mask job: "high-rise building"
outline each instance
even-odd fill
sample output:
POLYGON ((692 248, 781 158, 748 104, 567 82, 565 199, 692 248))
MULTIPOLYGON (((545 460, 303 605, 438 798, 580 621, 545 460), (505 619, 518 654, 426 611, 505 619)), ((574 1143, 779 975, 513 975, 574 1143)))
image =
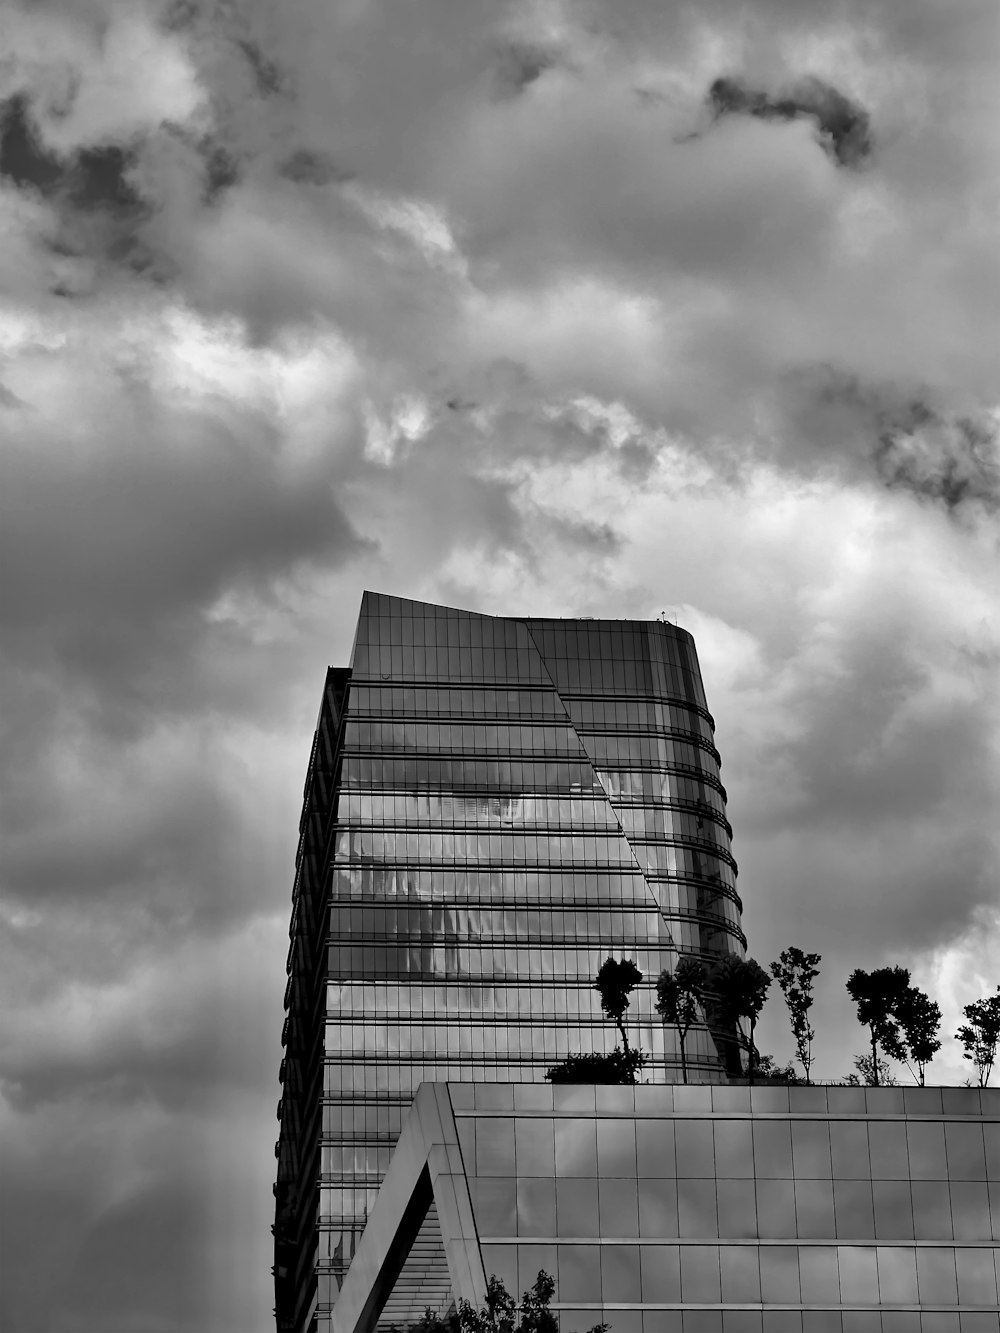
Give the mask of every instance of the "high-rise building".
MULTIPOLYGON (((671 623, 491 617, 365 592, 350 667, 329 670, 305 787, 290 935, 276 1193, 276 1311, 279 1333, 327 1333, 332 1307, 356 1249, 407 1110, 421 1082, 540 1083, 547 1068, 574 1052, 611 1050, 617 1034, 601 1013, 593 977, 608 955, 633 959, 645 976, 629 1014, 634 1041, 650 1055, 644 1077, 659 1083, 679 1078, 677 1047, 653 1011, 655 978, 683 953, 742 955, 745 947, 717 753, 692 637, 671 623)), ((687 1038, 687 1057, 694 1082, 722 1082, 736 1055, 729 1033, 702 1027, 687 1038)), ((433 1240, 433 1213, 421 1232, 433 1240)))

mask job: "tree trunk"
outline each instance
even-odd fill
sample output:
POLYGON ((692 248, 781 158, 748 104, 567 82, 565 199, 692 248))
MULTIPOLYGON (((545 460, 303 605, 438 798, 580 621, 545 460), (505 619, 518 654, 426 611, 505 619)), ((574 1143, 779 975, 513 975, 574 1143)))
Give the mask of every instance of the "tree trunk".
POLYGON ((872 1030, 871 1042, 872 1048, 872 1069, 873 1085, 877 1087, 880 1086, 879 1075, 879 1068, 877 1052, 877 1043, 873 1028, 872 1030))

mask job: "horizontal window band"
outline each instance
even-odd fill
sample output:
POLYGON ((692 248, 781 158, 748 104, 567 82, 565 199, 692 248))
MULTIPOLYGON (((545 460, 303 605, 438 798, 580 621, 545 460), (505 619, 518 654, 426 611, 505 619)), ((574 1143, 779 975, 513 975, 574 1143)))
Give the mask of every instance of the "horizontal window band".
POLYGON ((937 1240, 916 1241, 912 1239, 899 1240, 886 1237, 872 1239, 827 1239, 789 1238, 767 1239, 713 1237, 665 1238, 660 1237, 532 1236, 484 1236, 479 1237, 481 1245, 549 1245, 652 1246, 658 1248, 687 1247, 731 1247, 766 1249, 810 1248, 877 1249, 882 1248, 972 1250, 995 1249, 997 1242, 990 1240, 969 1241, 937 1240))

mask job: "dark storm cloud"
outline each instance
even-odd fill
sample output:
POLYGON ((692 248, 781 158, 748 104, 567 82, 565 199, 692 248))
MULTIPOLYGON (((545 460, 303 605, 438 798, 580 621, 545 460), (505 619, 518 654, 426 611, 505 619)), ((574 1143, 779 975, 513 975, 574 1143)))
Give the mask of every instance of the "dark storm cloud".
POLYGON ((1000 505, 1000 434, 994 421, 959 417, 950 421, 943 419, 925 404, 917 402, 912 405, 905 419, 887 427, 879 437, 875 453, 878 472, 888 486, 904 488, 922 497, 941 503, 950 511, 958 511, 965 503, 979 503, 994 513, 1000 505))
POLYGON ((554 50, 535 44, 511 42, 500 47, 495 59, 494 72, 496 89, 500 96, 516 95, 536 81, 548 70, 556 66, 559 56, 554 50))
POLYGON ((37 189, 45 196, 61 199, 68 205, 84 210, 104 208, 119 212, 131 213, 141 207, 141 200, 128 179, 128 174, 135 161, 134 156, 122 146, 111 144, 78 150, 65 160, 43 148, 34 127, 29 101, 24 97, 17 96, 8 100, 0 110, 0 176, 5 176, 21 187, 27 186, 37 189))
POLYGON ((815 77, 800 80, 784 95, 774 95, 762 89, 752 87, 738 77, 725 76, 716 79, 709 89, 708 100, 715 117, 737 114, 748 115, 764 120, 790 121, 802 117, 812 120, 816 125, 820 142, 841 166, 858 166, 870 156, 873 150, 869 113, 835 88, 815 77))

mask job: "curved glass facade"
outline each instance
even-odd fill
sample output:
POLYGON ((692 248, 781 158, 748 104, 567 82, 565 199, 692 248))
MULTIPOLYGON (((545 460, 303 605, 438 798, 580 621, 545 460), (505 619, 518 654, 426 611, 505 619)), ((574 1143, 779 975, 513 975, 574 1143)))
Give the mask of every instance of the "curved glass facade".
MULTIPOLYGON (((316 1307, 321 1329, 351 1259, 406 1110, 422 1080, 535 1081, 570 1052, 612 1049, 617 1035, 600 1010, 593 979, 607 955, 633 958, 646 977, 630 1011, 631 1037, 651 1056, 644 1077, 665 1082, 680 1076, 675 1040, 653 1012, 655 978, 683 952, 709 956, 744 951, 723 785, 693 642, 687 632, 662 622, 493 618, 366 592, 349 669, 330 672, 307 782, 293 911, 278 1177, 277 1270, 279 1328, 303 1330, 316 1307)), ((725 1034, 700 1030, 687 1039, 693 1080, 719 1081, 733 1052, 725 1034)))

